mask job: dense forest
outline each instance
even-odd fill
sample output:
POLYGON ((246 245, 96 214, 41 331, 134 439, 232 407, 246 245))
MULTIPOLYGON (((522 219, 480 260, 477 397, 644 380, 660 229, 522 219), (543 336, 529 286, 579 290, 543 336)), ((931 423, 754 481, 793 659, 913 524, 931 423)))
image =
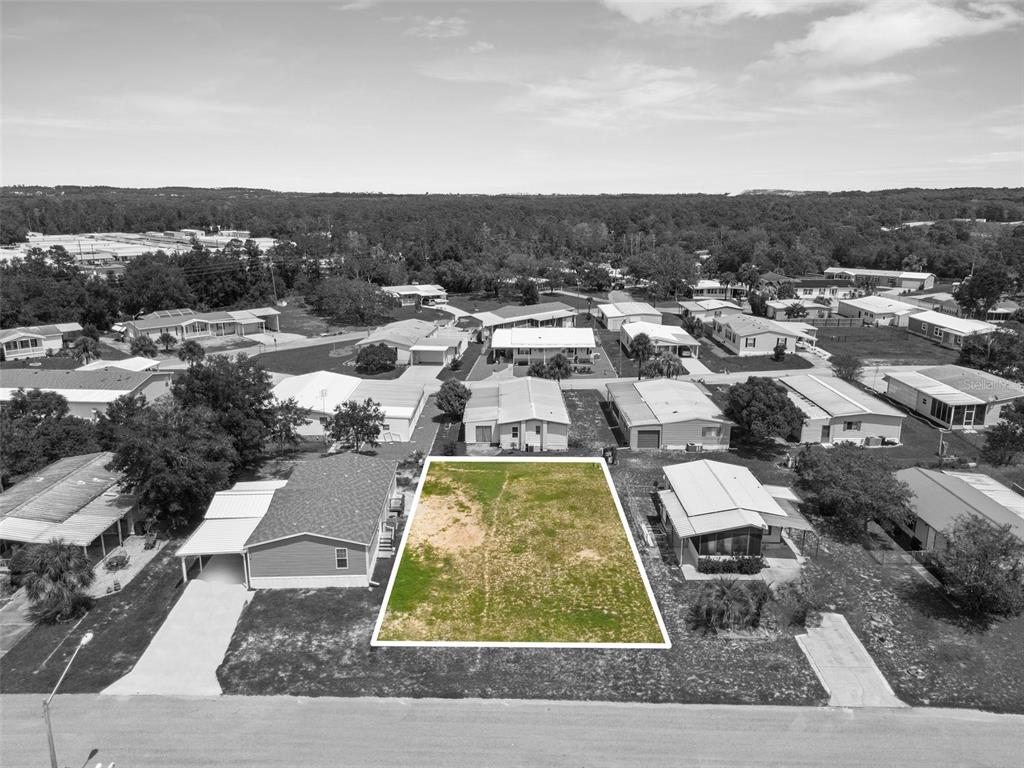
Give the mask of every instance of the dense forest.
POLYGON ((604 291, 612 284, 606 264, 645 281, 652 299, 680 294, 698 276, 750 282, 751 276, 773 270, 795 275, 818 273, 830 265, 933 271, 943 278, 960 279, 979 266, 994 268, 1010 293, 1019 292, 1024 265, 1024 202, 1024 189, 963 189, 791 194, 564 196, 492 196, 305 194, 245 189, 118 189, 98 187, 10 187, 0 190, 0 225, 4 245, 25 240, 28 230, 51 234, 228 228, 249 230, 254 237, 274 237, 279 243, 264 255, 242 241, 215 253, 196 246, 191 253, 138 258, 123 279, 108 282, 86 279, 65 254, 36 252, 2 266, 3 326, 83 318, 102 328, 118 316, 182 305, 214 308, 267 299, 276 290, 303 293, 312 304, 333 313, 363 299, 355 283, 438 282, 453 292, 485 291, 497 294, 529 278, 604 291), (916 221, 936 222, 929 226, 899 226, 916 221), (697 259, 696 251, 708 251, 711 258, 697 259))

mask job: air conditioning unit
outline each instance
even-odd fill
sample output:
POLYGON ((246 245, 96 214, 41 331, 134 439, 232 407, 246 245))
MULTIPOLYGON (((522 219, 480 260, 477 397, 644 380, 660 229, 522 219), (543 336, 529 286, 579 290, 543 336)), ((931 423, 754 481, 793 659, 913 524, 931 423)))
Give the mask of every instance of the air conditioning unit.
POLYGON ((688 443, 685 447, 685 452, 703 452, 703 445, 695 443, 688 443))

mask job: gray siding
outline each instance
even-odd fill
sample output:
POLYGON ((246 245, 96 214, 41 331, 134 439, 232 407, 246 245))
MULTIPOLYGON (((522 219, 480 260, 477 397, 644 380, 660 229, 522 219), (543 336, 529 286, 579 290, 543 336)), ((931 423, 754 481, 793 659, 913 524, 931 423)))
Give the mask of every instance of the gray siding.
POLYGON ((367 547, 361 544, 340 542, 305 534, 248 548, 251 577, 339 576, 344 575, 365 575, 367 571, 367 547), (337 569, 335 562, 335 550, 338 546, 349 549, 349 568, 337 569))
POLYGON ((665 424, 662 428, 662 448, 683 448, 689 443, 695 443, 704 446, 706 450, 727 450, 729 443, 731 425, 704 420, 694 420, 665 424), (721 435, 717 437, 702 437, 702 432, 705 427, 720 427, 721 435))

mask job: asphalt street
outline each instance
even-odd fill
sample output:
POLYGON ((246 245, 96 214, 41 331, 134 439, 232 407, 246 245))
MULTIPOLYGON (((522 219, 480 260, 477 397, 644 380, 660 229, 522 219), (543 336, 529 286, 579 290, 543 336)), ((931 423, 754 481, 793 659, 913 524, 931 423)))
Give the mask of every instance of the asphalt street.
MULTIPOLYGON (((88 766, 202 766, 443 766, 450 768, 489 766, 806 766, 834 768, 900 766, 1019 766, 1024 749, 1024 717, 955 710, 810 708, 456 700, 353 699, 266 697, 178 698, 68 695, 56 697, 51 714, 61 766, 83 767, 91 750, 98 750, 88 766)), ((12 768, 46 766, 48 758, 40 696, 0 696, 0 764, 12 768)))

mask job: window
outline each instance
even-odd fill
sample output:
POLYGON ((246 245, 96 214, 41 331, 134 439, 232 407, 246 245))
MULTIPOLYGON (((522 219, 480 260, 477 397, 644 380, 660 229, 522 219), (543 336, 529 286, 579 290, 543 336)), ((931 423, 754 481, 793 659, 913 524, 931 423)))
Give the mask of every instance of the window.
POLYGON ((535 434, 537 435, 541 435, 541 424, 540 426, 539 424, 535 426, 535 434))
POLYGON ((962 341, 962 337, 958 335, 954 335, 952 338, 954 344, 957 345, 961 345, 962 341))
POLYGON ((335 548, 336 569, 347 569, 349 565, 348 552, 348 548, 335 548))
POLYGON ((511 435, 512 439, 518 439, 519 437, 519 426, 512 426, 511 429, 511 435))
POLYGON ((716 438, 721 436, 721 428, 717 426, 712 427, 702 427, 702 437, 709 438, 716 438))
POLYGON ((748 337, 744 339, 744 347, 756 347, 757 337, 748 337))
POLYGON ((938 327, 934 327, 933 330, 933 336, 937 337, 941 337, 942 335, 942 329, 938 327))
POLYGON ((776 346, 787 346, 788 339, 780 337, 781 338, 777 338, 776 342, 776 346))
POLYGON ((862 422, 858 421, 848 421, 844 423, 844 431, 861 431, 862 422))
POLYGON ((390 425, 386 423, 381 425, 381 430, 384 432, 390 431, 391 429, 390 425))

